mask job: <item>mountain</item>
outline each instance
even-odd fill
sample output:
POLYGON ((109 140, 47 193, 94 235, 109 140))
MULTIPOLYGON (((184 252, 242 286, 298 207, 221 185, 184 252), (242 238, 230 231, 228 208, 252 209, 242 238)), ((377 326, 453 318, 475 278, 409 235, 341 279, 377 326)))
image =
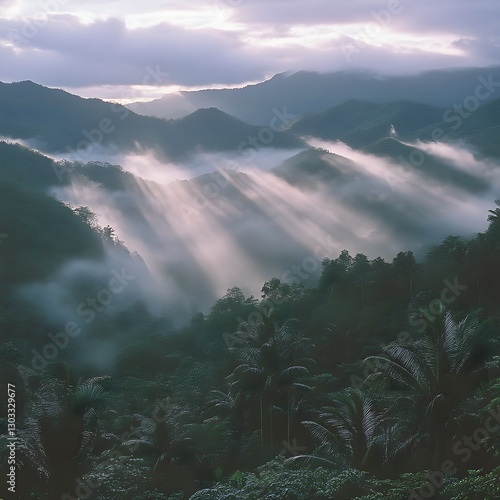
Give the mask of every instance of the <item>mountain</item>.
POLYGON ((46 279, 68 259, 99 259, 103 257, 103 248, 99 237, 69 208, 49 195, 47 191, 50 186, 59 183, 54 173, 52 160, 42 155, 19 146, 0 142, 0 233, 7 234, 0 247, 1 258, 0 275, 0 283, 4 286, 40 279, 46 279))
MULTIPOLYGON (((138 115, 123 106, 96 99, 84 99, 61 90, 47 88, 27 81, 10 84, 0 83, 0 136, 33 141, 38 149, 48 153, 65 152, 78 153, 80 160, 87 160, 90 152, 101 146, 113 146, 121 152, 141 151, 150 149, 170 159, 179 158, 188 154, 200 146, 209 151, 235 151, 251 137, 259 137, 260 127, 249 125, 216 109, 199 110, 191 115, 180 120, 165 120, 138 115)), ((296 148, 302 143, 287 133, 274 132, 271 141, 260 142, 257 147, 296 148)))
POLYGON ((436 155, 430 154, 417 146, 404 144, 393 138, 383 138, 363 148, 364 153, 374 154, 379 157, 385 157, 396 161, 399 168, 407 172, 413 172, 430 181, 437 185, 440 185, 449 189, 458 189, 464 192, 474 194, 487 192, 490 187, 490 183, 485 179, 472 172, 460 168, 448 159, 446 160, 436 155))
MULTIPOLYGON (((425 179, 446 189, 456 189, 469 194, 478 194, 487 192, 490 186, 489 182, 474 172, 469 172, 459 168, 450 161, 428 153, 416 147, 404 144, 393 138, 384 138, 363 148, 363 152, 392 160, 389 164, 385 162, 384 167, 389 175, 393 171, 396 176, 412 173, 418 177, 420 182, 425 179), (411 163, 411 159, 417 154, 422 161, 411 163)), ((351 160, 340 155, 318 148, 312 148, 301 152, 285 161, 271 171, 275 174, 284 179, 290 184, 302 188, 316 188, 321 185, 333 184, 337 189, 350 183, 353 185, 362 178, 370 179, 370 172, 351 160)))
POLYGON ((354 162, 346 158, 319 148, 309 148, 286 160, 272 170, 275 175, 286 180, 289 184, 303 188, 313 188, 325 183, 333 180, 338 184, 343 184, 354 180, 357 174, 354 162))
MULTIPOLYGON (((17 145, 0 143, 0 234, 10 235, 0 246, 0 254, 8 253, 7 264, 0 271, 1 282, 13 286, 31 279, 50 282, 51 276, 72 261, 101 261, 109 256, 109 241, 103 245, 101 238, 112 233, 96 228, 92 221, 105 228, 110 225, 131 252, 138 252, 155 277, 161 296, 176 318, 188 318, 194 310, 207 308, 228 285, 240 283, 242 268, 248 275, 245 279, 252 291, 269 276, 282 276, 287 269, 292 269, 331 234, 330 252, 337 255, 346 244, 360 250, 368 245, 375 255, 392 253, 403 243, 416 250, 446 233, 465 234, 473 224, 464 224, 463 215, 469 205, 494 197, 489 179, 481 170, 468 172, 452 162, 427 153, 424 162, 407 173, 397 154, 409 159, 413 149, 391 137, 371 144, 378 156, 387 156, 386 150, 394 150, 389 160, 358 153, 354 160, 319 148, 307 148, 268 171, 242 172, 227 170, 164 184, 145 181, 114 164, 65 162, 72 174, 59 179, 54 171, 61 163, 17 145), (442 203, 443 192, 466 201, 452 219, 442 203), (90 213, 71 210, 69 206, 90 208, 90 213), (93 221, 92 212, 100 217, 93 221)), ((108 262, 103 270, 126 266, 135 269, 133 262, 121 258, 108 262)), ((149 273, 137 272, 150 280, 149 273)), ((75 279, 83 279, 79 270, 75 279)), ((190 128, 189 119, 183 125, 190 128)))
POLYGON ((361 147, 379 139, 390 136, 392 127, 395 127, 396 132, 404 137, 440 120, 443 115, 443 110, 433 106, 407 101, 403 101, 384 104, 354 100, 350 100, 340 105, 318 113, 311 113, 299 118, 288 129, 298 135, 314 136, 326 140, 339 140, 355 147, 361 147))
POLYGON ((405 156, 404 146, 397 141, 389 140, 393 138, 414 142, 418 140, 427 141, 446 141, 453 142, 462 141, 477 148, 484 156, 500 157, 500 144, 498 140, 500 129, 500 98, 481 105, 472 112, 462 109, 463 116, 453 108, 447 109, 410 101, 401 101, 382 104, 367 101, 353 100, 317 113, 309 113, 297 119, 288 127, 288 131, 300 136, 310 136, 329 141, 341 141, 352 147, 380 156, 396 157, 405 156))
MULTIPOLYGON (((414 101, 439 107, 448 107, 461 102, 475 91, 479 77, 490 78, 495 82, 500 82, 500 67, 490 67, 426 71, 417 75, 397 76, 383 76, 372 73, 359 71, 342 71, 324 74, 302 71, 291 74, 285 73, 279 74, 264 82, 236 89, 217 89, 177 92, 149 102, 141 102, 129 104, 130 109, 140 114, 169 118, 177 118, 188 114, 200 108, 215 107, 252 124, 268 125, 276 112, 297 115, 320 111, 353 99, 374 101, 378 103, 400 101, 414 101)), ((496 97, 492 95, 483 102, 496 97)))
POLYGON ((469 111, 462 106, 462 109, 448 109, 441 118, 441 120, 415 132, 411 137, 426 140, 435 140, 436 131, 440 131, 439 136, 440 140, 449 140, 453 141, 462 140, 476 147, 483 155, 500 158, 500 97, 480 106, 476 109, 469 111))

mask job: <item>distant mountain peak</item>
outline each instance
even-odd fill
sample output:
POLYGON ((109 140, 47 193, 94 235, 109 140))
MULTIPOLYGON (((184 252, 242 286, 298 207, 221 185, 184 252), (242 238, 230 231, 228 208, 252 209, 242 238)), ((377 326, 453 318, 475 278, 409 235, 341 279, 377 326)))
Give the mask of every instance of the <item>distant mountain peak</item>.
MULTIPOLYGON (((477 84, 477 79, 482 70, 476 68, 437 70, 414 75, 394 76, 381 75, 369 70, 345 70, 328 73, 308 71, 286 72, 277 74, 264 82, 245 86, 241 88, 191 91, 187 91, 176 94, 169 94, 163 98, 155 101, 129 104, 130 109, 140 114, 157 116, 165 118, 178 118, 201 108, 215 107, 228 114, 255 125, 266 126, 272 118, 273 109, 281 109, 286 106, 290 114, 301 115, 318 112, 349 101, 371 101, 381 103, 394 102, 419 103, 446 108, 463 99, 477 84)), ((500 67, 493 67, 486 69, 496 81, 500 78, 500 67)))
POLYGON ((215 107, 210 107, 206 108, 201 108, 195 111, 184 117, 175 120, 179 123, 183 123, 185 124, 193 122, 202 123, 206 123, 207 121, 217 123, 233 123, 237 122, 243 124, 243 122, 237 118, 226 113, 215 107))

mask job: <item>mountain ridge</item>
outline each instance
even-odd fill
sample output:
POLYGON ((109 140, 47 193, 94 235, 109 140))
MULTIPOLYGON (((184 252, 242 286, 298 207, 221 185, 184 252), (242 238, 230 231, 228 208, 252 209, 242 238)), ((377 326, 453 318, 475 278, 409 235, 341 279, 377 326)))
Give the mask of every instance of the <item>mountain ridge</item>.
POLYGON ((489 66, 482 68, 455 68, 422 72, 415 75, 398 76, 382 75, 369 71, 340 71, 332 73, 323 73, 304 71, 280 73, 260 83, 233 89, 207 89, 195 91, 182 91, 145 103, 131 103, 126 106, 141 114, 158 116, 166 118, 179 117, 201 107, 214 106, 251 124, 265 125, 272 116, 273 108, 281 109, 286 106, 290 112, 299 115, 334 106, 353 98, 365 98, 378 102, 390 102, 396 100, 410 100, 441 107, 447 107, 460 102, 475 89, 478 77, 491 74, 495 81, 500 81, 500 66, 489 66))
MULTIPOLYGON (((219 110, 211 109, 180 120, 168 120, 138 115, 124 106, 93 98, 85 99, 62 90, 49 88, 30 81, 13 83, 0 83, 0 136, 10 137, 14 139, 35 140, 39 149, 47 153, 66 152, 79 155, 83 161, 90 160, 89 153, 103 146, 115 146, 122 151, 133 152, 144 150, 153 150, 160 156, 172 159, 184 157, 201 146, 208 151, 235 151, 248 137, 257 135, 262 128, 247 124, 219 110)), ((270 146, 278 148, 295 148, 302 145, 301 141, 286 132, 275 132, 270 146)), ((267 147, 265 142, 258 147, 267 147)))

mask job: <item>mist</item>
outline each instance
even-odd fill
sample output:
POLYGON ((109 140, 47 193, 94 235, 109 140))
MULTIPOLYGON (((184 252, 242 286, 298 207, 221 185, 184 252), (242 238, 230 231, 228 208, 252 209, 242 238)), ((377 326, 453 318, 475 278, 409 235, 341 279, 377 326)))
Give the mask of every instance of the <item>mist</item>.
POLYGON ((83 364, 98 370, 110 370, 123 346, 140 330, 140 326, 121 329, 118 335, 108 336, 104 333, 111 323, 139 304, 155 317, 168 319, 169 328, 181 328, 198 312, 209 313, 212 306, 230 287, 239 286, 247 296, 259 297, 262 284, 276 276, 283 282, 314 286, 321 272, 323 258, 334 259, 346 248, 352 255, 362 253, 373 259, 380 256, 390 262, 398 252, 411 249, 422 259, 431 247, 449 234, 470 237, 487 227, 486 215, 498 193, 497 161, 482 158, 465 144, 400 142, 410 152, 407 158, 381 157, 351 148, 343 143, 308 138, 309 150, 295 151, 267 148, 258 150, 250 157, 236 153, 209 153, 201 149, 182 162, 166 162, 150 150, 139 154, 123 154, 112 148, 95 148, 88 165, 70 156, 52 156, 57 161, 77 161, 63 183, 55 183, 50 190, 51 195, 73 208, 88 207, 95 215, 96 228, 113 227, 114 240, 104 242, 104 259, 100 261, 76 260, 67 262, 46 281, 32 283, 19 288, 19 298, 35 306, 43 314, 47 326, 45 335, 59 331, 69 322, 75 322, 82 332, 71 346, 83 364), (110 297, 103 291, 117 272, 133 277, 123 291, 110 297), (101 291, 104 302, 94 300, 101 291), (110 169, 113 176, 100 175, 110 169))
POLYGON ((486 228, 486 213, 495 197, 498 182, 494 180, 495 163, 490 160, 478 160, 470 151, 459 145, 418 143, 411 145, 426 154, 423 163, 414 167, 396 160, 363 153, 338 142, 330 143, 310 138, 311 147, 323 149, 322 160, 327 167, 320 179, 309 169, 304 170, 300 182, 291 182, 286 161, 291 152, 259 150, 259 155, 250 163, 237 154, 194 154, 189 163, 178 164, 162 163, 153 155, 102 156, 101 160, 122 161, 125 171, 141 176, 128 179, 125 188, 112 189, 80 175, 73 176, 69 185, 54 188, 52 192, 59 199, 74 206, 87 206, 96 214, 99 226, 113 226, 117 236, 131 252, 137 252, 143 261, 141 294, 154 310, 169 316, 177 324, 183 324, 196 312, 208 312, 211 306, 229 287, 238 286, 247 294, 259 297, 262 284, 272 277, 313 285, 320 272, 322 258, 336 258, 342 249, 366 254, 370 259, 380 256, 390 261, 400 251, 411 248, 422 258, 430 247, 449 234, 468 236, 486 228), (440 160, 450 172, 447 177, 436 177, 424 168, 425 163, 440 160))
POLYGON ((498 163, 490 159, 479 159, 475 157, 472 150, 462 144, 434 143, 417 142, 413 144, 405 143, 421 154, 414 157, 418 160, 412 163, 411 158, 385 158, 363 153, 340 142, 333 143, 312 139, 310 144, 352 160, 359 179, 367 184, 351 191, 352 198, 361 197, 365 204, 370 197, 372 204, 378 204, 381 211, 375 211, 371 216, 378 220, 382 215, 389 224, 397 217, 412 224, 415 238, 410 237, 408 244, 413 249, 434 244, 447 235, 452 234, 468 237, 487 228, 486 214, 498 192, 499 182, 494 170, 499 167, 498 163), (394 212, 392 216, 383 210, 387 208, 394 212), (440 170, 434 168, 439 161, 440 170))
POLYGON ((298 153, 301 149, 282 149, 269 147, 252 149, 252 156, 243 153, 227 152, 220 152, 216 153, 207 151, 201 147, 187 156, 184 161, 168 161, 165 156, 152 149, 144 149, 136 153, 123 153, 117 147, 98 145, 93 145, 91 152, 83 157, 75 152, 43 154, 52 158, 57 161, 84 162, 98 162, 121 166, 126 171, 142 179, 164 184, 178 180, 188 180, 194 177, 222 170, 235 170, 246 173, 271 169, 282 162, 298 153))

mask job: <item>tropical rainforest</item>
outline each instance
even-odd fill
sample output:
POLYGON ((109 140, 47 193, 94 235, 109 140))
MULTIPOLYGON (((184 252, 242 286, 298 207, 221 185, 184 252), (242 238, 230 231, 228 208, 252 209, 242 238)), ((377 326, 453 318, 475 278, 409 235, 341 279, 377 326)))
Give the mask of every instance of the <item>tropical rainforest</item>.
POLYGON ((209 106, 182 118, 153 118, 95 99, 87 100, 28 82, 0 85, 0 146, 0 383, 15 396, 15 446, 8 398, 0 397, 0 458, 3 466, 15 455, 17 469, 16 498, 37 500, 73 499, 192 500, 239 499, 499 499, 500 493, 500 200, 496 200, 498 161, 498 98, 482 103, 457 131, 442 119, 447 105, 403 100, 383 104, 354 99, 324 109, 301 113, 275 129, 252 125, 209 106), (190 175, 175 173, 165 181, 130 163, 163 165, 162 174, 181 162, 190 175), (439 151, 433 133, 437 128, 449 134, 439 151), (242 156, 255 165, 267 164, 261 170, 243 168, 242 156))

